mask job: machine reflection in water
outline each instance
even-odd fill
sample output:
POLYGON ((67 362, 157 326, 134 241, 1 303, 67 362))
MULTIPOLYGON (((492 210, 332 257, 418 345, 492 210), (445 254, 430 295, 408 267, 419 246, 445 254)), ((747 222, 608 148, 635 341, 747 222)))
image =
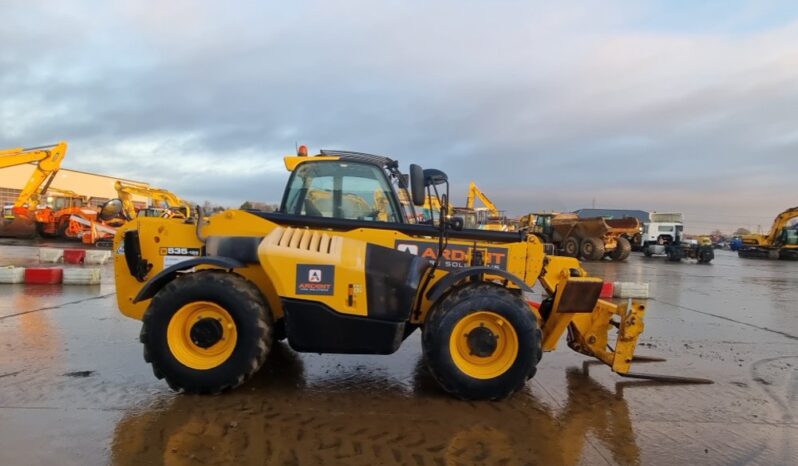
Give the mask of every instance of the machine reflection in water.
POLYGON ((503 402, 466 402, 454 400, 440 390, 419 359, 409 381, 363 371, 333 371, 307 374, 302 358, 282 344, 276 344, 266 368, 247 385, 222 397, 176 396, 164 405, 130 411, 116 426, 112 447, 112 464, 185 464, 196 461, 205 464, 397 464, 578 464, 598 450, 618 464, 639 464, 640 454, 626 401, 622 398, 622 387, 653 382, 628 382, 617 384, 615 394, 587 375, 589 364, 567 370, 567 397, 564 405, 555 407, 531 394, 519 394, 503 402))

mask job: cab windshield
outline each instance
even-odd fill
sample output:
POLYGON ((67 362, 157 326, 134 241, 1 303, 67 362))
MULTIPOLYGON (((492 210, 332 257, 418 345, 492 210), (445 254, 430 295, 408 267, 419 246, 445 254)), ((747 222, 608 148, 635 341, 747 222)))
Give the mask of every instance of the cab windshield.
POLYGON ((287 214, 351 220, 402 223, 401 211, 391 187, 382 169, 374 165, 347 161, 321 161, 300 164, 293 172, 282 210, 287 214))

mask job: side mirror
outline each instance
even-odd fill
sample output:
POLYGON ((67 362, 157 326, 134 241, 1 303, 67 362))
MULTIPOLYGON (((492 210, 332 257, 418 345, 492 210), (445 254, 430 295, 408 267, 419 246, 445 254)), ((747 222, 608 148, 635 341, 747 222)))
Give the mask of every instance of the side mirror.
POLYGON ((410 164, 410 182, 412 201, 415 206, 423 206, 425 203, 426 192, 425 194, 425 186, 424 171, 421 166, 414 164, 410 164))
POLYGON ((448 178, 446 174, 442 171, 437 169, 424 169, 423 171, 425 183, 426 186, 435 186, 443 184, 448 182, 448 178))
POLYGON ((98 215, 101 220, 106 221, 116 218, 120 217, 123 210, 123 205, 121 199, 112 199, 101 205, 100 210, 98 215))

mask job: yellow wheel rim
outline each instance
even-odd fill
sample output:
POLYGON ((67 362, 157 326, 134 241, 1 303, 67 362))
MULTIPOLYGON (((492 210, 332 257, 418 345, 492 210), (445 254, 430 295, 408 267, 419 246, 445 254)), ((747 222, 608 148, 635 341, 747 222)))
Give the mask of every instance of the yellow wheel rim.
POLYGON ((498 314, 488 311, 479 311, 468 315, 457 322, 450 337, 450 352, 455 365, 463 372, 469 376, 479 379, 489 379, 497 377, 504 373, 512 366, 516 359, 519 351, 518 337, 511 323, 498 314))
POLYGON ((198 301, 184 305, 172 316, 167 329, 167 342, 172 355, 182 364, 190 368, 198 370, 207 370, 217 367, 225 362, 232 354, 235 348, 237 340, 236 325, 231 315, 222 307, 215 303, 203 301, 198 301))

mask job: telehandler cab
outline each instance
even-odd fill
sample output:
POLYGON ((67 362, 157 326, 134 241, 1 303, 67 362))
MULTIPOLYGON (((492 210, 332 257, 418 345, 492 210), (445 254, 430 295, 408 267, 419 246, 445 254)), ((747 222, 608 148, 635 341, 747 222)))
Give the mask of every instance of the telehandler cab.
POLYGON ((598 359, 623 376, 661 377, 629 373, 637 340, 643 329, 644 305, 619 306, 598 299, 603 280, 588 276, 575 258, 546 256, 543 245, 535 236, 518 233, 462 229, 462 224, 444 215, 435 225, 418 224, 414 206, 422 206, 427 195, 438 197, 443 213, 448 211, 448 179, 443 172, 411 165, 409 177, 399 172, 398 162, 386 157, 353 152, 325 151, 310 158, 303 146, 299 156, 287 156, 284 161, 290 175, 279 212, 228 210, 204 219, 201 210, 192 220, 138 217, 119 229, 115 238, 115 268, 118 304, 123 314, 142 321, 140 340, 156 377, 165 379, 174 390, 196 393, 216 393, 239 386, 262 366, 274 340, 286 338, 293 349, 300 352, 392 354, 408 336, 420 327, 423 353, 431 373, 447 392, 464 399, 500 399, 516 391, 533 376, 543 351, 553 351, 566 329, 570 348, 598 359), (548 296, 537 310, 526 298, 537 281, 548 296), (609 347, 609 327, 619 330, 613 347, 609 347))

